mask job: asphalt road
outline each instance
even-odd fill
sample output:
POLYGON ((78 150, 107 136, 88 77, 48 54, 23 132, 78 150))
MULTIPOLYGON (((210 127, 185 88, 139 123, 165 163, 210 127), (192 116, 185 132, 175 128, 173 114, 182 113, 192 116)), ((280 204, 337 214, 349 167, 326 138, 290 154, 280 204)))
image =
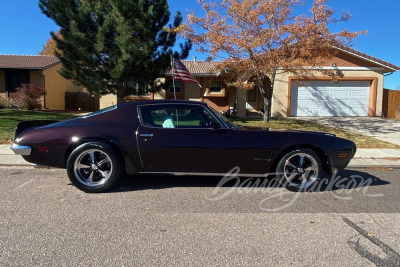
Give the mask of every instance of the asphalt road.
POLYGON ((230 266, 400 266, 400 170, 367 170, 363 169, 342 171, 332 178, 334 182, 306 193, 294 193, 274 185, 274 180, 240 179, 231 176, 229 181, 207 177, 177 177, 145 176, 124 178, 112 192, 100 194, 85 194, 71 185, 64 170, 1 167, 0 172, 0 266, 230 266))

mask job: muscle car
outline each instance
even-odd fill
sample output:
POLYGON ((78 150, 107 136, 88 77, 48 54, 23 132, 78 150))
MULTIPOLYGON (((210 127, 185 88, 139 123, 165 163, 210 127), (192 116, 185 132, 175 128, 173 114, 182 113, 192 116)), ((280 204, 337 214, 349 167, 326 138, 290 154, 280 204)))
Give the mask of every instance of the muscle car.
POLYGON ((18 125, 12 150, 34 165, 66 169, 69 178, 76 187, 86 192, 103 192, 115 185, 122 175, 147 174, 196 175, 223 176, 235 167, 241 168, 238 176, 249 177, 264 177, 269 174, 274 174, 281 184, 291 191, 307 190, 317 183, 324 173, 330 174, 336 169, 342 169, 346 167, 356 152, 356 146, 352 141, 336 137, 335 135, 320 132, 285 130, 236 126, 205 103, 201 102, 173 100, 155 100, 124 103, 77 118, 61 122, 23 122, 18 125))

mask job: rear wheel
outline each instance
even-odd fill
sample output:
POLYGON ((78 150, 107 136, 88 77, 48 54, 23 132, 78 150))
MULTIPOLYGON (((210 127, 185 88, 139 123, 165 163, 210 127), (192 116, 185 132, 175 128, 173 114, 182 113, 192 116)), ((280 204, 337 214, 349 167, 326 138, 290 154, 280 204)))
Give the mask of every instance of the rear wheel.
POLYGON ((278 179, 281 184, 289 190, 294 191, 301 191, 306 190, 317 184, 321 176, 322 170, 322 164, 320 159, 317 154, 313 151, 309 149, 296 149, 285 154, 279 162, 276 170, 278 179))
POLYGON ((119 157, 112 147, 106 144, 94 142, 84 144, 76 148, 69 157, 67 163, 67 171, 70 181, 78 188, 86 192, 91 193, 103 192, 112 187, 119 179, 121 175, 121 167, 119 157))

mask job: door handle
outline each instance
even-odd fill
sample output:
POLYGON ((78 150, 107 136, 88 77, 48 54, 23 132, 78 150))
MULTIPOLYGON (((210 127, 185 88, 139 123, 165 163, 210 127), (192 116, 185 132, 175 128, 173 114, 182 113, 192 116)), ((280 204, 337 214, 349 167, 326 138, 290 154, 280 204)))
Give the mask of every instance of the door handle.
POLYGON ((140 134, 140 137, 145 138, 152 138, 153 136, 153 134, 140 134))

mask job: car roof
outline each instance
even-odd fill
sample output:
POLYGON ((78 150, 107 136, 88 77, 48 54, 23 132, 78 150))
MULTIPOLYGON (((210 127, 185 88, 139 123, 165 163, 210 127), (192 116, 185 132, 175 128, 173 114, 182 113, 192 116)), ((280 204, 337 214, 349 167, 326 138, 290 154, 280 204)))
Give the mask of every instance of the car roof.
POLYGON ((203 102, 186 100, 160 100, 156 99, 154 100, 145 100, 135 101, 124 103, 118 104, 119 106, 122 105, 135 105, 133 106, 152 104, 198 104, 202 105, 207 106, 207 104, 203 102))

